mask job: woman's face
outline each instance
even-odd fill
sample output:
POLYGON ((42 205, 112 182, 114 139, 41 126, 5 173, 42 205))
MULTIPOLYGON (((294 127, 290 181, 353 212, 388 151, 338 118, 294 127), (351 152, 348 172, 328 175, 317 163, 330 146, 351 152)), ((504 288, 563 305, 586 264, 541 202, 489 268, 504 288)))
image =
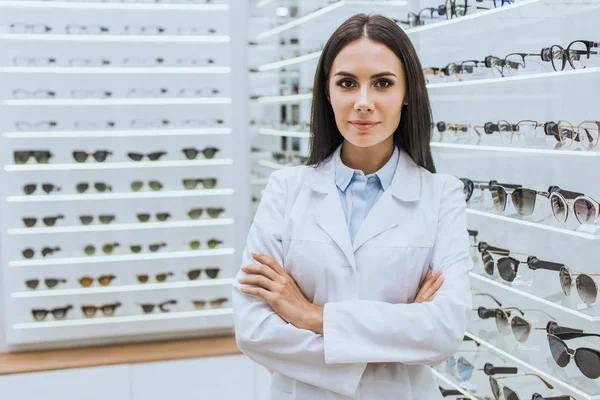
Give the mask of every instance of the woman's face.
POLYGON ((345 140, 358 147, 368 147, 376 145, 389 138, 397 128, 400 122, 402 105, 405 104, 406 90, 405 74, 399 59, 389 48, 382 44, 366 38, 362 38, 349 44, 339 52, 333 63, 328 85, 329 91, 329 99, 334 112, 337 126, 345 140))

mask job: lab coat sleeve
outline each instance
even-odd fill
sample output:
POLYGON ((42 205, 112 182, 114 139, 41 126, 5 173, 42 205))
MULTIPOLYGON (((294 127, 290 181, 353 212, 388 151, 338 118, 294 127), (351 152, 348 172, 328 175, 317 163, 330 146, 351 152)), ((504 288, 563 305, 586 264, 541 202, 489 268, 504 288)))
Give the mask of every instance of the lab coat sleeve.
MULTIPOLYGON (((267 302, 258 297, 247 295, 239 291, 242 286, 237 280, 248 275, 240 270, 233 285, 232 299, 234 311, 236 341, 241 351, 256 362, 287 377, 353 398, 367 364, 358 362, 336 365, 325 364, 323 335, 308 330, 300 329, 288 323, 275 313, 267 302)), ((287 198, 284 171, 276 171, 271 175, 250 229, 242 258, 242 266, 257 263, 251 256, 251 252, 259 252, 274 257, 285 270, 281 233, 284 223, 284 217, 287 198)))
POLYGON ((441 269, 445 280, 432 302, 425 303, 393 304, 376 301, 345 301, 326 304, 324 310, 325 359, 328 364, 367 362, 398 362, 406 364, 432 364, 446 359, 453 355, 462 342, 472 307, 470 285, 468 272, 473 266, 469 251, 465 204, 462 182, 449 176, 442 193, 438 223, 431 264, 434 272, 441 269))

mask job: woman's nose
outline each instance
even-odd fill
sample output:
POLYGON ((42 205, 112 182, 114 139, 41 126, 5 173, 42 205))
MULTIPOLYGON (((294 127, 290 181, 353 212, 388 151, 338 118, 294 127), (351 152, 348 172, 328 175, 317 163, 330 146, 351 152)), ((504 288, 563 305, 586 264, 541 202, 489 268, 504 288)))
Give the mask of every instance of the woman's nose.
POLYGON ((360 91, 360 95, 358 99, 356 100, 355 105, 355 111, 360 112, 369 112, 373 111, 374 107, 372 101, 371 102, 371 97, 367 88, 365 88, 360 91))

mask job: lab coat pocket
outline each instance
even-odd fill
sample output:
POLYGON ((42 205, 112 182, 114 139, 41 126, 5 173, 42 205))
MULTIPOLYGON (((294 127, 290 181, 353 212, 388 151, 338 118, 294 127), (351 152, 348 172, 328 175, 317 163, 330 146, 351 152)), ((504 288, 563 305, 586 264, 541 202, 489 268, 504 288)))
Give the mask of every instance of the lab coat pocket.
POLYGON ((275 373, 272 378, 270 393, 270 400, 294 400, 295 385, 296 381, 288 377, 278 373, 275 373))

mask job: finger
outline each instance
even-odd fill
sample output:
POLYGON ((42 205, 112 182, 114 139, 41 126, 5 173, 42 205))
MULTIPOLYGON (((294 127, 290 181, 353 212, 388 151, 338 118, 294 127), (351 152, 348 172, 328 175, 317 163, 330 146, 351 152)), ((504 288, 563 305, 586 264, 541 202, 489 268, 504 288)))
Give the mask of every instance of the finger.
POLYGON ((254 259, 263 264, 268 266, 272 269, 278 274, 281 275, 286 274, 282 267, 279 264, 275 259, 271 257, 261 253, 253 253, 255 252, 251 253, 254 259))
POLYGON ((262 275, 268 278, 273 281, 277 281, 280 277, 277 273, 267 266, 262 264, 252 264, 242 268, 242 271, 248 274, 262 275))
POLYGON ((239 283, 261 287, 269 291, 273 291, 275 283, 274 281, 265 277, 261 275, 250 275, 239 280, 239 283))
POLYGON ((433 295, 435 295, 442 285, 444 281, 444 279, 441 275, 427 290, 424 294, 424 298, 429 298, 433 295))
POLYGON ((430 277, 425 279, 421 285, 419 289, 419 293, 427 291, 433 283, 434 283, 441 273, 442 272, 438 271, 430 276, 430 277))
POLYGON ((241 288, 241 291, 246 294, 257 297, 261 298, 267 302, 269 302, 270 296, 270 292, 264 289, 257 287, 248 287, 244 288, 241 288))

